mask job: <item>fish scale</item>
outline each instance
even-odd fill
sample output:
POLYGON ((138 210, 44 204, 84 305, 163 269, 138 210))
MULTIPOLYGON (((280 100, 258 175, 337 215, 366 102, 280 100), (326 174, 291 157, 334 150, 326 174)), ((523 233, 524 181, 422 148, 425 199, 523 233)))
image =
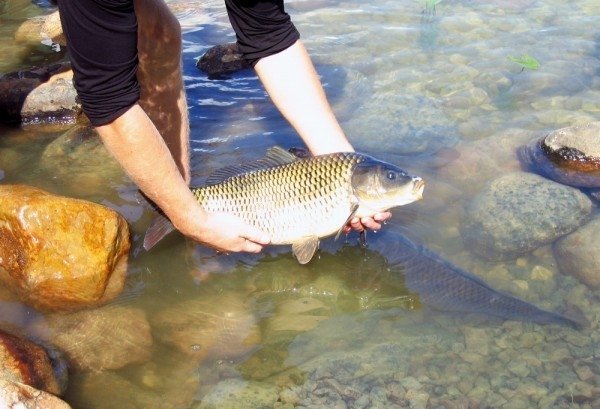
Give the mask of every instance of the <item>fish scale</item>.
POLYGON ((223 211, 234 214, 246 222, 270 234, 272 244, 290 244, 305 236, 315 235, 321 237, 333 234, 342 227, 350 213, 352 200, 351 177, 354 166, 362 161, 365 156, 355 153, 341 153, 311 158, 231 177, 222 183, 192 189, 201 206, 208 211, 223 211))

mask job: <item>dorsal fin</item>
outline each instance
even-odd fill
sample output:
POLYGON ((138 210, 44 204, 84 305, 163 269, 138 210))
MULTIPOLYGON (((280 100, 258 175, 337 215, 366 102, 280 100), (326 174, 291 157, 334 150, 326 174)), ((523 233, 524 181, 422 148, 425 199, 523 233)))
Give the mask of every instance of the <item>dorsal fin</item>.
POLYGON ((301 159, 281 147, 275 146, 268 149, 266 154, 263 158, 250 162, 244 164, 227 166, 217 170, 208 177, 206 181, 207 186, 221 183, 233 177, 259 170, 261 170, 280 165, 288 164, 301 159))

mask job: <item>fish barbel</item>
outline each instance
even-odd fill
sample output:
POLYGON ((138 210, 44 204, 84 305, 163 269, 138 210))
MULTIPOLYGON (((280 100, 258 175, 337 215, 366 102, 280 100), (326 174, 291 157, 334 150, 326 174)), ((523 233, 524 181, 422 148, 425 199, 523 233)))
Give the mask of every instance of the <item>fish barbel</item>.
MULTIPOLYGON (((217 171, 207 179, 206 186, 191 188, 201 206, 208 212, 221 212, 233 214, 250 225, 270 234, 272 244, 279 245, 291 244, 293 252, 300 263, 304 264, 310 261, 318 247, 320 239, 339 233, 351 218, 368 216, 421 199, 425 182, 421 178, 410 175, 398 167, 363 154, 352 152, 327 154, 306 158, 301 158, 278 147, 268 149, 265 157, 254 162, 226 167, 217 171)), ((146 249, 154 245, 147 235, 143 244, 146 249)))

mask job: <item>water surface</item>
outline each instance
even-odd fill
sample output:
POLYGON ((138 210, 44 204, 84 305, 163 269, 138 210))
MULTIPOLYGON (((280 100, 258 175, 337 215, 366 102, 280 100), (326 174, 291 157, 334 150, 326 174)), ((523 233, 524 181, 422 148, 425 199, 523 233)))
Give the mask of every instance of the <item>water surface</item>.
MULTIPOLYGON (((573 278, 560 274, 548 245, 504 263, 481 260, 464 246, 459 233, 465 207, 486 182, 520 168, 513 148, 553 129, 600 120, 600 36, 594 28, 600 24, 600 7, 597 1, 441 1, 433 11, 422 0, 365 1, 292 1, 286 4, 312 56, 332 104, 352 143, 361 150, 396 163, 422 176, 427 182, 424 200, 397 210, 382 232, 369 235, 370 249, 360 249, 353 234, 337 243, 325 242, 319 258, 307 266, 298 266, 287 247, 269 249, 261 256, 224 256, 192 244, 175 234, 149 253, 140 250, 141 238, 153 214, 137 203, 133 186, 113 163, 63 162, 48 154, 48 147, 69 128, 62 126, 0 127, 0 178, 3 183, 27 183, 61 194, 84 198, 114 207, 127 217, 133 229, 134 246, 126 291, 114 305, 143 309, 153 327, 154 347, 150 361, 113 371, 73 374, 66 399, 74 408, 151 407, 241 407, 251 396, 274 396, 278 407, 426 407, 540 407, 591 407, 598 402, 598 326, 584 330, 501 321, 475 316, 458 316, 430 309, 404 287, 402 272, 386 261, 395 233, 407 234, 498 288, 554 311, 574 303, 594 322, 600 315, 597 295, 573 278), (508 58, 529 54, 541 62, 539 70, 526 70, 508 58), (534 268, 550 272, 544 281, 530 280, 534 268), (173 325, 183 319, 183 342, 176 337, 173 325), (231 406, 217 396, 238 393, 231 406)), ((235 40, 221 1, 203 2, 178 2, 184 31, 184 70, 190 115, 192 146, 200 179, 221 166, 257 158, 271 145, 302 146, 298 137, 273 106, 251 70, 212 80, 196 69, 195 62, 210 46, 235 40)), ((61 58, 45 45, 15 44, 11 33, 25 18, 49 12, 25 0, 0 2, 1 73, 61 58)), ((117 339, 108 347, 119 348, 117 339)))

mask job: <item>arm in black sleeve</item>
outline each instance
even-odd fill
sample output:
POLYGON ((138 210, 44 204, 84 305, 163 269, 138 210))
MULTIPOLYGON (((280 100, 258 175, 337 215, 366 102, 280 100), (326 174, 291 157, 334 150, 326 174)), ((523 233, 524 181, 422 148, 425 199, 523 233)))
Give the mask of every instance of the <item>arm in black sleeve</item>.
POLYGON ((283 0, 271 0, 267 1, 253 0, 225 0, 227 10, 229 18, 236 35, 239 50, 253 67, 259 59, 282 51, 294 44, 300 37, 299 33, 291 21, 290 16, 285 12, 283 0))
POLYGON ((137 51, 137 23, 132 0, 58 0, 58 7, 74 74, 74 85, 78 93, 84 112, 95 127, 109 123, 120 116, 138 101, 140 94, 136 73, 138 64, 137 51))

